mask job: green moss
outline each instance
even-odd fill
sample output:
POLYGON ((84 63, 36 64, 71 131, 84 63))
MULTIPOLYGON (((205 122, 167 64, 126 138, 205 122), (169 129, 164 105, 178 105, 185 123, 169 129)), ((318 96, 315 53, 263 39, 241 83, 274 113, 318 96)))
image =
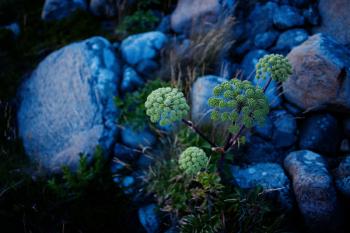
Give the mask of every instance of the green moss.
POLYGON ((152 11, 148 10, 137 10, 132 14, 124 17, 120 24, 119 24, 117 28, 116 33, 122 37, 125 37, 132 34, 135 34, 144 32, 149 31, 156 27, 159 22, 159 18, 156 17, 152 11))

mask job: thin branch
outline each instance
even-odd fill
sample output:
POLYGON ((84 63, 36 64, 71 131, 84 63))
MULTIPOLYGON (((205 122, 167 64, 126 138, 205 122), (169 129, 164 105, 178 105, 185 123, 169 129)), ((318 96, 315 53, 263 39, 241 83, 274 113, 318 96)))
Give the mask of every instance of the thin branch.
POLYGON ((206 141, 214 148, 212 149, 218 148, 218 146, 213 142, 198 129, 193 123, 193 122, 183 119, 182 118, 182 122, 186 125, 192 130, 196 133, 206 141))

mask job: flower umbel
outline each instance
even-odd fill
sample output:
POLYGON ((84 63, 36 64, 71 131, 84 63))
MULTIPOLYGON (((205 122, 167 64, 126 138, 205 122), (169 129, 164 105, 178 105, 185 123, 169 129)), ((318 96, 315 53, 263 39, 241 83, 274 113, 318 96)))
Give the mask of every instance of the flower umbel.
POLYGON ((159 88, 155 90, 147 97, 147 101, 145 103, 146 110, 146 114, 150 117, 150 120, 154 123, 158 122, 162 126, 170 124, 176 121, 180 120, 188 114, 189 108, 185 98, 182 92, 175 88, 166 87, 164 88, 159 88))
POLYGON ((240 125, 244 125, 247 128, 251 128, 256 123, 263 124, 269 111, 269 105, 262 89, 253 85, 252 83, 247 80, 243 81, 236 79, 231 80, 223 83, 215 87, 213 91, 213 96, 208 101, 209 106, 213 108, 211 114, 211 118, 216 121, 230 122, 229 131, 232 133, 236 133, 239 131, 240 125))
POLYGON ((271 78, 276 81, 283 82, 287 80, 290 74, 291 76, 292 72, 292 67, 288 60, 288 59, 281 55, 275 54, 269 54, 271 55, 266 55, 262 58, 259 61, 256 65, 256 78, 259 79, 261 78, 265 80, 268 75, 271 75, 271 78))
POLYGON ((201 149, 197 147, 188 147, 180 156, 179 161, 179 165, 182 170, 186 173, 190 175, 195 175, 199 172, 204 168, 206 167, 209 160, 205 152, 201 149))

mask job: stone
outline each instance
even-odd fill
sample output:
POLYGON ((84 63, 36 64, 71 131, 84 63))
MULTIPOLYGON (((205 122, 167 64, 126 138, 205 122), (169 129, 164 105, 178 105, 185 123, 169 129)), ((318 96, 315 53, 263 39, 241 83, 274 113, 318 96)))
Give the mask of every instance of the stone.
POLYGON ((302 125, 300 129, 300 137, 299 146, 301 149, 305 149, 314 151, 323 154, 333 155, 337 152, 340 145, 340 138, 341 130, 337 120, 335 117, 328 113, 323 114, 316 114, 306 118, 302 125))
POLYGON ((142 79, 134 69, 130 67, 126 67, 123 72, 123 79, 121 85, 121 90, 123 93, 132 91, 143 85, 144 85, 144 81, 142 79))
POLYGON ((342 194, 348 198, 350 198, 350 156, 348 156, 344 158, 340 163, 334 174, 336 187, 340 192, 342 194))
POLYGON ((152 77, 154 78, 153 74, 159 67, 158 63, 152 60, 144 60, 140 62, 139 62, 136 67, 136 71, 142 75, 145 77, 143 78, 151 79, 152 77))
POLYGON ((156 140, 156 138, 154 134, 147 128, 135 130, 130 127, 126 126, 124 126, 121 131, 121 141, 126 145, 132 148, 141 148, 150 147, 155 144, 156 140))
POLYGON ((277 198, 282 207, 288 209, 292 209, 293 203, 291 192, 290 182, 283 169, 279 164, 273 163, 259 163, 257 164, 251 165, 244 168, 241 168, 237 166, 232 166, 231 170, 234 181, 239 187, 243 189, 247 189, 254 188, 258 186, 263 188, 263 192, 264 192, 269 196, 277 198))
POLYGON ((21 31, 20 26, 17 22, 14 22, 12 23, 2 27, 0 27, 0 29, 6 29, 11 31, 15 37, 16 38, 20 36, 21 31))
POLYGON ((91 0, 90 3, 90 11, 96 16, 107 18, 113 18, 117 16, 118 16, 118 14, 117 3, 113 0, 91 0))
POLYGON ((340 43, 343 44, 350 44, 350 17, 349 13, 350 9, 350 5, 348 0, 320 0, 318 4, 318 10, 321 17, 321 26, 314 28, 314 33, 321 33, 326 34, 332 37, 340 43))
POLYGON ((170 16, 166 15, 168 16, 164 16, 160 22, 157 28, 157 31, 159 31, 163 33, 170 33, 171 31, 171 21, 170 16))
POLYGON ((136 160, 138 156, 138 151, 135 149, 131 148, 119 143, 116 143, 114 147, 114 155, 117 160, 128 163, 132 162, 136 160))
MULTIPOLYGON (((280 106, 282 102, 279 91, 280 85, 276 81, 272 80, 266 90, 265 95, 267 97, 269 105, 272 108, 276 108, 280 106)), ((268 79, 262 80, 263 79, 258 79, 255 77, 255 73, 254 72, 253 84, 261 88, 265 88, 264 87, 268 81, 268 79)))
POLYGON ((175 9, 170 18, 172 30, 178 33, 182 33, 187 34, 193 31, 201 30, 208 25, 216 22, 218 19, 222 10, 222 6, 218 0, 179 0, 175 9))
POLYGON ((241 66, 244 77, 249 80, 252 80, 255 75, 255 67, 259 60, 261 58, 268 54, 267 51, 263 50, 252 50, 245 56, 242 62, 241 66))
POLYGON ((258 125, 254 127, 254 131, 260 136, 265 139, 267 139, 267 140, 272 138, 273 128, 273 123, 270 117, 266 117, 266 119, 264 125, 260 126, 258 125))
POLYGON ((239 44, 233 48, 232 52, 235 56, 240 57, 244 56, 245 54, 249 52, 254 45, 254 42, 253 42, 249 39, 239 44))
POLYGON ((151 155, 142 154, 139 159, 138 158, 137 165, 138 169, 144 170, 148 170, 149 169, 151 165, 153 165, 155 161, 153 160, 155 159, 150 156, 151 155))
POLYGON ((252 136, 248 138, 247 143, 247 148, 243 156, 236 156, 236 158, 239 162, 240 163, 246 164, 263 163, 282 163, 284 159, 285 155, 285 153, 284 153, 274 146, 274 145, 270 140, 266 140, 257 136, 252 136))
POLYGON ((271 113, 271 119, 273 123, 273 130, 272 141, 275 147, 280 148, 290 147, 294 145, 294 144, 297 140, 297 126, 295 117, 284 110, 276 110, 271 113))
POLYGON ((269 31, 267 32, 261 33, 256 35, 255 37, 254 44, 258 49, 266 49, 272 46, 276 41, 279 34, 277 31, 269 31))
POLYGON ((274 13, 278 7, 277 3, 271 2, 267 2, 267 3, 263 5, 259 3, 255 4, 255 6, 248 17, 247 22, 248 23, 247 27, 249 30, 249 37, 254 38, 257 34, 265 32, 270 30, 273 26, 273 17, 274 13))
POLYGON ((192 119, 196 124, 205 126, 206 125, 212 125, 212 121, 210 117, 210 112, 212 108, 208 104, 208 99, 213 96, 213 91, 214 87, 222 83, 227 80, 217 76, 210 75, 204 76, 197 78, 197 79, 192 86, 191 95, 191 111, 192 119))
POLYGON ((86 10, 87 9, 87 5, 85 1, 86 0, 45 0, 45 1, 41 16, 43 20, 59 20, 64 18, 68 16, 78 9, 82 10, 86 10))
POLYGON ((124 193, 128 195, 131 195, 135 190, 134 191, 135 182, 136 182, 134 177, 132 176, 124 176, 126 177, 122 178, 121 183, 121 188, 122 188, 124 193))
POLYGON ((303 111, 299 108, 294 105, 293 105, 288 102, 284 102, 284 108, 291 114, 295 116, 301 116, 303 113, 303 111))
POLYGON ((287 100, 303 110, 309 110, 330 109, 338 111, 349 111, 350 107, 350 79, 348 70, 350 66, 350 50, 336 42, 331 38, 322 34, 318 34, 311 37, 301 45, 295 48, 289 53, 287 57, 293 68, 293 73, 286 82, 283 83, 284 95, 287 100))
POLYGON ((156 59, 159 55, 160 50, 165 46, 167 42, 167 38, 165 34, 160 32, 154 31, 153 32, 149 32, 138 34, 132 35, 123 40, 121 44, 121 52, 124 59, 128 64, 132 66, 136 66, 143 62, 148 60, 152 60, 156 59))
MULTIPOLYGON (((111 164, 110 170, 112 174, 117 174, 124 170, 125 168, 126 170, 126 165, 120 162, 113 161, 111 164)), ((119 183, 120 179, 115 179, 115 181, 114 179, 115 183, 119 183)), ((114 178, 117 177, 116 175, 114 178)))
POLYGON ((303 29, 294 29, 286 31, 282 33, 281 33, 277 41, 275 49, 280 50, 285 50, 288 52, 295 47, 299 45, 308 39, 308 33, 303 29))
POLYGON ((273 22, 276 27, 280 29, 284 29, 284 30, 289 28, 301 26, 303 25, 305 20, 303 16, 298 9, 295 8, 287 5, 282 5, 275 10, 273 16, 273 22))
POLYGON ((292 179, 293 189, 299 209, 310 232, 339 232, 341 224, 340 211, 336 193, 333 182, 328 170, 326 162, 322 156, 313 152, 307 150, 293 151, 287 156, 284 162, 284 166, 289 175, 292 179))
POLYGON ((321 20, 318 10, 317 4, 312 4, 314 5, 311 5, 306 9, 303 11, 303 15, 307 23, 308 23, 313 26, 318 26, 320 24, 321 20))
POLYGON ((25 81, 20 89, 19 94, 21 101, 17 116, 19 133, 27 155, 49 171, 59 171, 62 166, 68 166, 74 169, 79 163, 80 153, 87 154, 91 158, 96 146, 100 145, 105 149, 109 149, 114 141, 114 137, 117 132, 116 120, 118 111, 114 103, 114 97, 118 95, 117 86, 119 79, 120 67, 110 43, 102 37, 94 37, 84 41, 71 44, 59 50, 52 53, 41 62, 31 75, 29 79, 25 81))
POLYGON ((139 219, 142 225, 146 231, 148 233, 156 233, 159 231, 160 225, 160 220, 157 211, 158 208, 156 204, 150 204, 145 206, 144 206, 139 209, 138 212, 139 219))

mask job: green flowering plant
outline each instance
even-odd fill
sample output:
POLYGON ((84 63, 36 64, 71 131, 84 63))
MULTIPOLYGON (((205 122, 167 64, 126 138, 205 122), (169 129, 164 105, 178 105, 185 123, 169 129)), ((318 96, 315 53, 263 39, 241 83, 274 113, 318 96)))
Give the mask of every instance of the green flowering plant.
POLYGON ((255 122, 261 125, 264 124, 267 115, 269 111, 269 107, 267 99, 262 89, 253 85, 252 83, 247 80, 243 81, 236 79, 231 80, 223 83, 215 87, 213 92, 214 96, 209 99, 208 102, 209 106, 213 108, 211 115, 211 120, 217 121, 230 122, 229 131, 232 133, 238 133, 241 125, 243 125, 247 128, 252 128, 255 122))
POLYGON ((189 107, 184 96, 182 92, 175 88, 165 87, 167 88, 159 88, 153 91, 147 98, 145 105, 146 109, 146 113, 150 118, 153 123, 159 122, 160 126, 164 126, 182 119, 184 117, 188 114, 189 107))
POLYGON ((190 147, 183 151, 179 158, 179 167, 186 173, 190 175, 195 175, 197 174, 206 167, 209 161, 209 160, 205 152, 201 149, 197 147, 190 147))
POLYGON ((288 63, 288 59, 281 55, 276 54, 272 54, 270 55, 266 55, 262 58, 259 61, 256 65, 256 78, 261 79, 266 79, 267 75, 269 74, 273 80, 281 82, 285 82, 292 73, 292 68, 289 62, 288 63))
MULTIPOLYGON (((210 144, 212 151, 222 154, 218 168, 220 174, 224 171, 222 168, 226 153, 236 145, 244 141, 243 133, 246 129, 250 129, 257 124, 263 125, 269 112, 269 105, 265 93, 267 89, 273 80, 280 82, 285 82, 292 72, 292 67, 286 58, 281 55, 273 54, 265 56, 259 60, 256 66, 256 78, 261 79, 268 79, 263 88, 258 87, 247 80, 242 81, 237 79, 230 80, 216 86, 213 91, 213 95, 208 101, 208 105, 213 108, 211 114, 211 120, 229 123, 229 132, 224 146, 219 146, 209 138, 192 122, 183 118, 188 114, 189 108, 183 93, 175 88, 160 88, 152 92, 148 97, 145 106, 147 110, 147 114, 150 118, 152 122, 159 122, 160 125, 166 125, 180 120, 201 137, 210 144)), ((180 167, 186 172, 193 174, 198 173, 208 161, 204 159, 205 153, 198 148, 190 147, 181 154, 179 160, 180 167)))

